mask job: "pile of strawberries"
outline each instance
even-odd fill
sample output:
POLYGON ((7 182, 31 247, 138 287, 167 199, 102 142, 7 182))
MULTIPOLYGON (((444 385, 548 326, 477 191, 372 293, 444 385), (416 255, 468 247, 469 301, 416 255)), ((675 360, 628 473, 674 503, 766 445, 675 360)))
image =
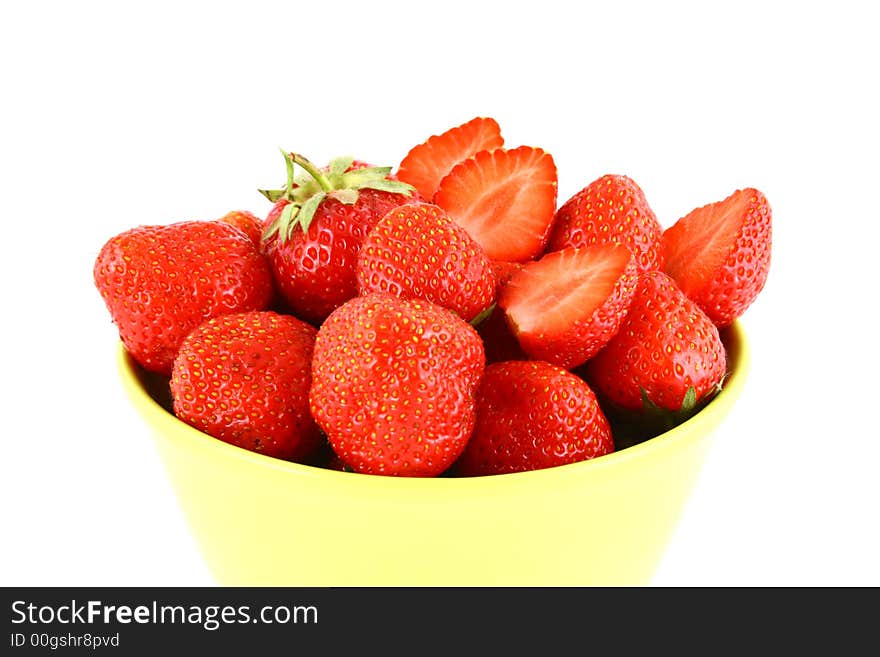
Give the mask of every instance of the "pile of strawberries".
POLYGON ((753 188, 739 189, 724 199, 695 209, 664 230, 637 184, 625 175, 602 175, 557 208, 557 171, 552 155, 537 147, 505 148, 498 122, 481 116, 414 146, 395 170, 341 157, 320 168, 299 154, 283 152, 288 177, 280 189, 259 190, 273 205, 264 220, 242 210, 217 219, 135 227, 108 240, 96 258, 93 277, 128 352, 141 367, 167 385, 170 410, 183 421, 223 441, 276 458, 363 473, 405 476, 476 476, 538 469, 595 458, 652 436, 697 412, 722 386, 728 370, 721 332, 746 310, 765 285, 771 253, 771 210, 763 193, 753 188))

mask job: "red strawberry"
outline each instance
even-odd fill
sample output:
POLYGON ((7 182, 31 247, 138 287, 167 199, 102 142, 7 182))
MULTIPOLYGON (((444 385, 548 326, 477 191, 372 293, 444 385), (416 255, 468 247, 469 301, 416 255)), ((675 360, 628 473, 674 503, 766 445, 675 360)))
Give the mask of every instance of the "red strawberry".
POLYGON ((423 198, 432 200, 442 178, 457 164, 478 152, 502 147, 504 142, 497 122, 491 118, 477 117, 459 126, 450 129, 440 135, 434 135, 425 142, 412 148, 401 162, 397 174, 398 179, 413 185, 423 198))
POLYGON ((310 399, 313 416, 342 460, 356 472, 404 476, 437 476, 458 458, 472 432, 475 414, 474 397, 485 365, 482 344, 474 329, 452 312, 426 301, 402 299, 385 294, 373 294, 352 299, 333 312, 321 326, 316 341, 312 368, 313 378, 310 399))
POLYGON ((545 247, 556 207, 557 189, 557 170, 551 155, 538 148, 523 146, 512 150, 498 149, 480 152, 458 164, 443 178, 435 195, 434 202, 444 208, 454 220, 465 228, 484 249, 489 257, 496 260, 522 262, 539 256, 545 247))
POLYGON ((187 221, 161 226, 142 226, 125 231, 106 242, 96 259, 93 272, 95 284, 118 328, 121 340, 132 357, 145 369, 170 376, 173 361, 184 337, 206 319, 230 313, 265 309, 271 301, 273 292, 271 271, 268 262, 255 245, 239 228, 217 221, 187 221))
POLYGON ((661 271, 640 274, 636 291, 625 320, 615 336, 584 368, 587 379, 595 391, 623 409, 642 410, 646 398, 650 405, 671 411, 685 411, 700 403, 718 389, 726 372, 726 353, 717 328, 697 305, 685 296, 672 279, 661 271))
POLYGON ((584 363, 609 341, 617 331, 626 313, 635 288, 637 273, 634 258, 625 247, 615 244, 598 244, 589 247, 565 249, 547 254, 537 261, 526 263, 502 289, 497 305, 505 311, 509 322, 524 352, 534 359, 547 361, 566 369, 571 369, 584 363))
POLYGON ((260 245, 263 229, 262 221, 255 215, 249 211, 237 210, 228 213, 218 219, 218 221, 230 224, 239 228, 247 234, 255 244, 260 245))
POLYGON ((496 296, 500 291, 501 287, 507 283, 513 275, 521 269, 523 265, 522 263, 512 262, 497 260, 492 260, 491 265, 495 274, 496 284, 496 296))
POLYGON ((310 414, 308 397, 311 381, 310 367, 317 329, 291 316, 265 311, 227 315, 209 320, 197 328, 184 340, 174 364, 170 385, 174 412, 181 420, 210 435, 237 446, 278 458, 298 461, 308 457, 321 443, 321 434, 310 414))
POLYGON ((490 475, 541 469, 591 459, 614 451, 611 429, 592 390, 581 378, 561 368, 542 361, 509 361, 490 365, 486 368, 477 396, 477 417, 472 435, 462 455, 456 464, 456 473, 462 476, 490 475))
POLYGON ((660 269, 662 262, 662 251, 661 246, 662 228, 639 186, 629 177, 618 175, 606 175, 593 182, 573 196, 557 210, 548 247, 550 251, 602 243, 618 243, 628 247, 635 257, 639 272, 660 269))
POLYGON ((695 209, 664 232, 662 243, 666 263, 664 269, 676 282, 683 292, 697 303, 718 327, 724 327, 730 324, 748 308, 764 287, 770 266, 772 233, 772 212, 767 200, 761 192, 752 187, 736 191, 724 200, 695 209))
POLYGON ((410 203, 395 208, 379 221, 367 236, 361 247, 357 267, 358 291, 363 295, 373 292, 383 292, 406 298, 424 299, 450 309, 468 322, 491 305, 495 295, 495 276, 489 260, 481 248, 463 228, 453 222, 439 206, 425 203, 410 203))
POLYGON ((264 235, 264 248, 270 259, 279 292, 294 315, 318 325, 334 309, 357 294, 356 265, 359 249, 368 232, 388 211, 409 200, 412 190, 410 186, 388 178, 390 167, 354 167, 352 158, 339 158, 330 163, 326 171, 321 171, 300 155, 285 153, 289 180, 284 189, 262 191, 275 204, 267 220, 272 220, 264 235), (310 177, 294 179, 294 164, 303 168, 310 177))
POLYGON ((326 469, 338 471, 343 472, 355 472, 345 464, 339 456, 335 454, 322 466, 326 469))

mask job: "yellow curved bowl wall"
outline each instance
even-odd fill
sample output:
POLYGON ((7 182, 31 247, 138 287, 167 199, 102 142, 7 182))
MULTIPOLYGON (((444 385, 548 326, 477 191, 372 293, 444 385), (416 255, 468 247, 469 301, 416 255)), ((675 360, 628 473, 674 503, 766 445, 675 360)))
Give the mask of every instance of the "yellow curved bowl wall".
POLYGON ((237 586, 623 586, 648 584, 660 561, 704 461, 713 431, 728 413, 744 386, 749 364, 747 343, 739 322, 723 332, 732 371, 723 391, 698 414, 674 429, 648 441, 590 461, 540 471, 475 478, 406 479, 339 472, 280 461, 231 446, 195 430, 165 411, 145 390, 135 364, 120 345, 118 356, 119 371, 128 395, 150 428, 183 510, 209 568, 219 584, 237 586))

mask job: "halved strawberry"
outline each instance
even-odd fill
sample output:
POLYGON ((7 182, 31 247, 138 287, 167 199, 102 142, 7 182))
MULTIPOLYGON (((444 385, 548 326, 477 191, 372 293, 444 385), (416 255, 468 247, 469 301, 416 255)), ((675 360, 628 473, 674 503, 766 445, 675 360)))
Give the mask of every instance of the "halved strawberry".
POLYGON ((594 355, 614 336, 625 316, 634 293, 638 274, 635 258, 626 247, 618 244, 599 244, 580 248, 572 247, 547 254, 539 260, 525 264, 502 288, 497 304, 502 308, 524 352, 534 359, 544 360, 567 369, 581 365, 594 355))
POLYGON ((542 253, 546 244, 556 208, 557 192, 557 170, 552 156, 539 148, 523 146, 511 150, 501 149, 480 152, 456 165, 440 183, 433 201, 444 208, 454 220, 464 227, 484 249, 491 259, 521 262, 537 257, 542 253))
POLYGON ((664 271, 675 280, 679 288, 703 310, 718 327, 727 326, 743 313, 762 290, 767 278, 771 255, 772 212, 766 198, 761 192, 753 188, 739 189, 723 200, 694 209, 665 231, 662 238, 662 245, 665 262, 664 271))
POLYGON ((459 126, 452 128, 441 134, 432 136, 427 140, 411 149, 401 162, 397 174, 398 180, 413 185, 426 200, 432 200, 440 181, 455 165, 482 150, 490 150, 502 147, 504 142, 497 121, 487 117, 477 117, 459 126))

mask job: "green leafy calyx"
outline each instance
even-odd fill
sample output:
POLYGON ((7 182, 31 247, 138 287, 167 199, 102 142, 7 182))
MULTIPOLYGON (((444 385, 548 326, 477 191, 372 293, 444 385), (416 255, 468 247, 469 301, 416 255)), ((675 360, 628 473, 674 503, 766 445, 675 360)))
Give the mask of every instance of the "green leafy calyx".
POLYGON ((416 188, 408 184, 390 179, 391 167, 373 167, 351 168, 354 162, 353 158, 345 156, 333 159, 325 169, 320 169, 301 155, 281 149, 285 162, 287 177, 285 185, 279 189, 262 189, 258 191, 271 202, 288 201, 279 216, 264 232, 263 241, 276 236, 282 242, 288 241, 297 227, 307 231, 321 203, 328 197, 346 205, 357 203, 360 189, 374 189, 411 197, 416 188), (297 174, 296 167, 302 168, 302 173, 297 174))
POLYGON ((668 430, 682 423, 700 411, 722 388, 723 379, 697 400, 695 388, 691 385, 687 388, 680 407, 676 410, 670 410, 659 406, 650 399, 645 389, 640 386, 640 390, 643 406, 643 414, 659 423, 663 430, 668 430))

